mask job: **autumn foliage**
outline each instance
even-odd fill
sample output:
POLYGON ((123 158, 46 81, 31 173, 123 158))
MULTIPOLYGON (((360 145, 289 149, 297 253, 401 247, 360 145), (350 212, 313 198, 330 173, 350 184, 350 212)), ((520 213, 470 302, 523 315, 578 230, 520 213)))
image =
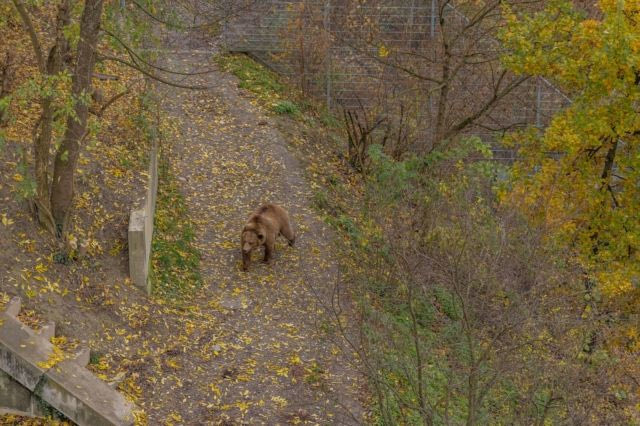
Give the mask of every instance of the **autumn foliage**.
MULTIPOLYGON (((602 19, 587 19, 567 2, 553 1, 545 10, 529 16, 521 16, 506 8, 505 14, 508 24, 501 36, 509 52, 503 60, 514 72, 542 75, 552 79, 574 100, 571 106, 557 116, 544 132, 531 131, 511 135, 507 141, 518 148, 521 159, 512 169, 512 186, 502 193, 504 201, 526 212, 532 223, 547 228, 550 241, 569 250, 584 273, 588 292, 603 295, 602 309, 625 331, 624 346, 633 354, 640 350, 637 334, 637 305, 640 294, 640 224, 637 219, 640 206, 639 168, 640 124, 637 108, 640 97, 640 25, 637 19, 640 9, 637 2, 600 1, 602 19)), ((618 342, 618 337, 607 344, 618 342)))

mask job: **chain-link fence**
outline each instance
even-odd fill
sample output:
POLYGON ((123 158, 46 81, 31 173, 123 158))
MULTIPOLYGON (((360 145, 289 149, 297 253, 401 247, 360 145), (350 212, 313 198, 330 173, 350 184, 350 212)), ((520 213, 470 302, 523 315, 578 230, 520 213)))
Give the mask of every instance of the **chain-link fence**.
POLYGON ((529 125, 545 127, 555 113, 569 104, 569 99, 543 78, 521 78, 505 71, 500 64, 501 46, 493 37, 499 19, 497 14, 469 12, 471 18, 441 0, 373 0, 356 2, 347 0, 265 0, 257 3, 247 12, 227 22, 223 33, 227 49, 251 54, 298 84, 303 91, 324 98, 328 108, 366 111, 409 124, 414 131, 411 138, 425 147, 456 132, 479 135, 488 140, 498 132, 529 125))

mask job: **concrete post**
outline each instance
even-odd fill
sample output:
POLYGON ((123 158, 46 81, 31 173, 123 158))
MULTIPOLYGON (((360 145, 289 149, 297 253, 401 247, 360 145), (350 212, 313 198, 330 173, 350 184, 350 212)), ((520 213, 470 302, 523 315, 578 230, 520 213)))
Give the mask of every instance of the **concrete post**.
POLYGON ((137 286, 148 291, 147 284, 148 272, 147 263, 145 233, 145 209, 139 209, 131 212, 128 232, 129 264, 129 271, 132 282, 137 286))
POLYGON ((141 209, 133 210, 130 215, 130 219, 128 233, 129 255, 129 272, 133 283, 150 294, 151 290, 148 280, 154 225, 154 220, 158 183, 158 170, 157 147, 151 149, 149 165, 149 176, 145 198, 144 205, 141 209))

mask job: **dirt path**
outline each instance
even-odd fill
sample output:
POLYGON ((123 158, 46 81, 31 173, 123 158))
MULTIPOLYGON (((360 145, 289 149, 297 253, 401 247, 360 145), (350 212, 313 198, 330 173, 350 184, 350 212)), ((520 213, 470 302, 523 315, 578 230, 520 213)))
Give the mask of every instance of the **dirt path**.
MULTIPOLYGON (((204 284, 192 314, 184 320, 185 336, 172 351, 172 365, 179 365, 182 372, 166 376, 166 383, 158 383, 150 400, 163 401, 162 405, 146 407, 151 421, 164 419, 173 411, 187 424, 219 423, 228 424, 359 424, 363 410, 358 398, 362 392, 355 368, 345 360, 326 334, 327 326, 316 296, 330 290, 338 277, 337 262, 332 251, 332 233, 310 209, 311 190, 303 175, 302 168, 288 149, 286 142, 270 121, 238 87, 234 77, 217 72, 187 79, 185 83, 211 85, 211 91, 197 91, 163 87, 163 106, 180 136, 173 142, 173 157, 170 161, 197 227, 197 245, 202 254, 201 268, 204 284), (296 247, 290 248, 283 239, 277 243, 275 260, 267 266, 255 256, 249 272, 240 271, 239 232, 249 213, 263 202, 277 202, 289 208, 297 235, 296 247)), ((185 70, 211 67, 212 53, 182 48, 165 52, 167 65, 185 70)))

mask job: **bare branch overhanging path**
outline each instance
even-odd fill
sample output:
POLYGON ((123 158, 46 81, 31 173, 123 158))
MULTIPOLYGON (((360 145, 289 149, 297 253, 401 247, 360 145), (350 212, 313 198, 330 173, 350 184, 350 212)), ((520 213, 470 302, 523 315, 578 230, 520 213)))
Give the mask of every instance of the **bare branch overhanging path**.
MULTIPOLYGON (((163 419, 172 411, 178 411, 187 425, 194 421, 206 424, 288 424, 359 424, 362 414, 362 383, 355 368, 326 334, 326 318, 316 296, 329 292, 339 278, 331 232, 311 209, 311 187, 304 177, 302 167, 289 150, 283 137, 259 108, 238 88, 235 78, 222 72, 188 77, 184 82, 193 85, 207 85, 213 89, 197 91, 161 86, 162 105, 177 138, 170 141, 173 150, 169 161, 173 174, 177 176, 196 226, 196 243, 202 254, 201 267, 204 285, 196 299, 198 305, 192 317, 185 320, 186 335, 173 353, 183 373, 159 385, 147 411, 151 421, 163 419), (278 241, 275 260, 268 266, 255 259, 248 273, 240 271, 239 236, 242 225, 251 211, 265 201, 280 203, 289 209, 297 234, 296 247, 288 247, 283 239, 278 241), (182 385, 176 389, 174 379, 182 385)), ((164 56, 168 67, 185 71, 211 68, 213 51, 200 48, 190 50, 186 41, 177 36, 173 46, 169 40, 164 56)))

